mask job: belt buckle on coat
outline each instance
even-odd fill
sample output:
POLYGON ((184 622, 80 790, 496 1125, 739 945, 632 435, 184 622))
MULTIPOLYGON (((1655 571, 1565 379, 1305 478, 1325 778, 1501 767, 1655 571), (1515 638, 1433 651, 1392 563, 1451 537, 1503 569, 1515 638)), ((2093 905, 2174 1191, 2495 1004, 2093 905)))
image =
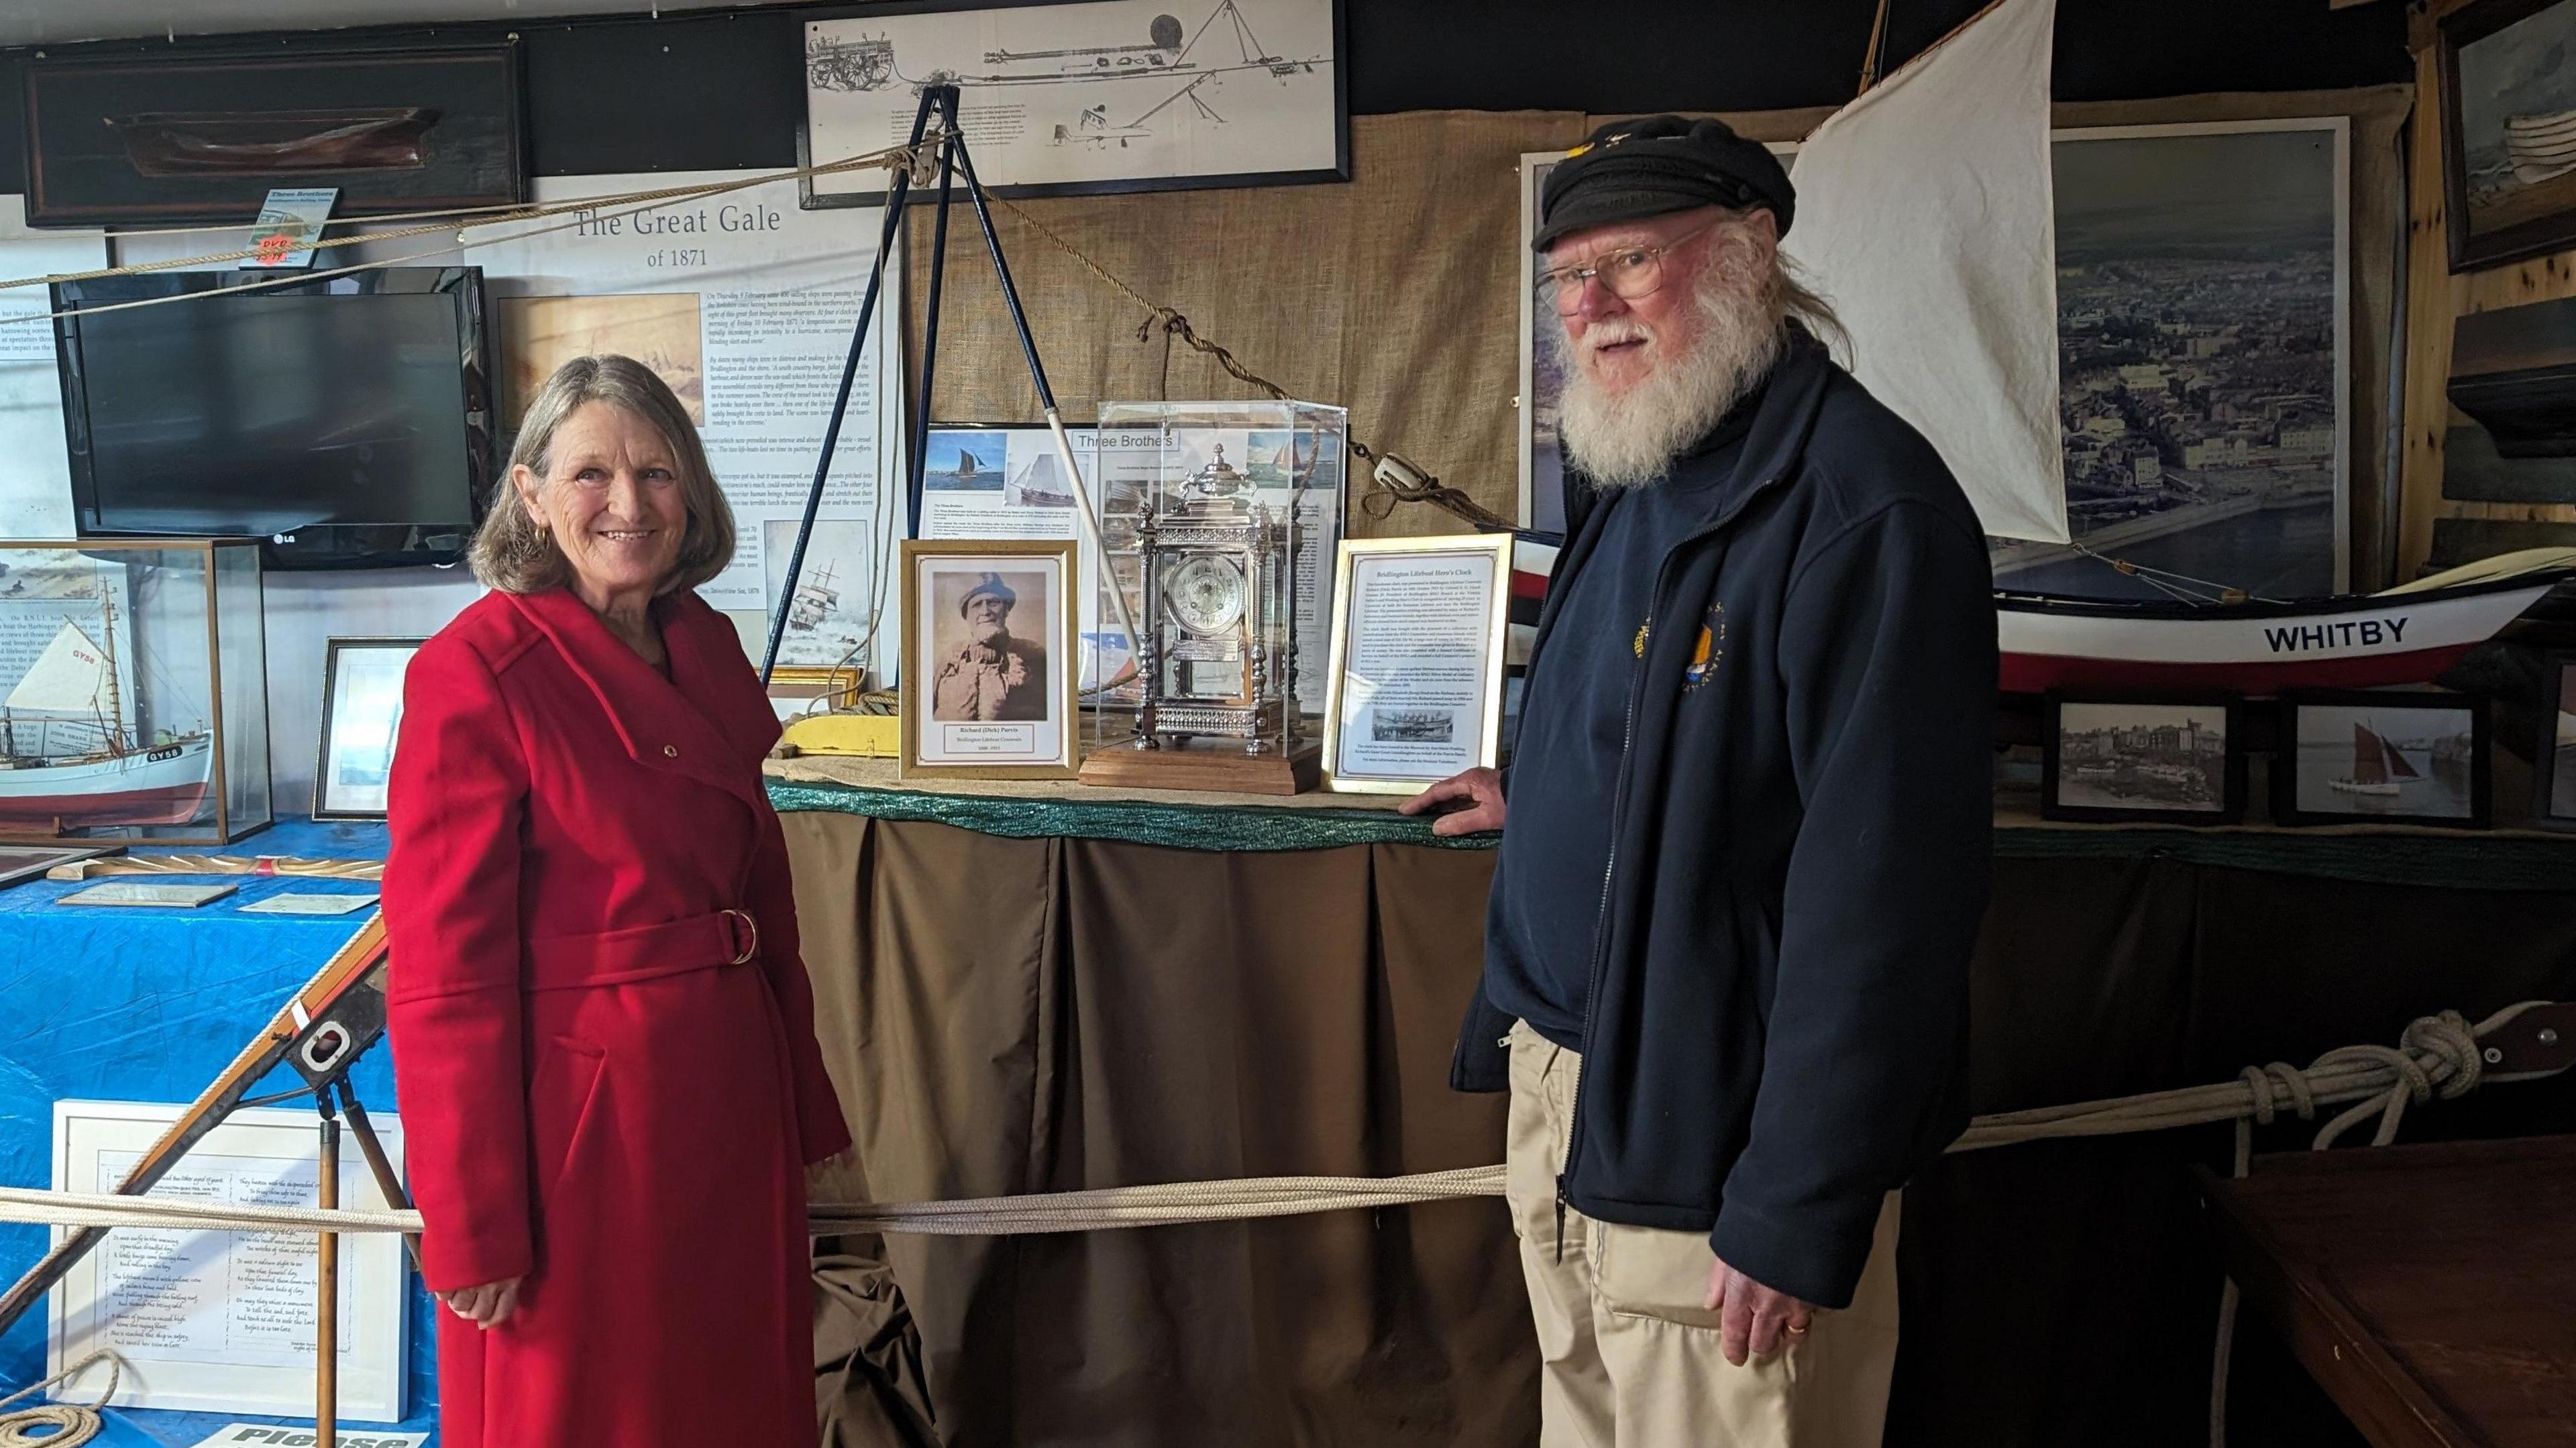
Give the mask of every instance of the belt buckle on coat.
POLYGON ((729 908, 719 912, 722 919, 741 922, 738 928, 729 927, 728 932, 742 941, 739 953, 729 961, 727 965, 738 966, 749 962, 757 955, 759 946, 759 933, 755 917, 740 909, 729 908))

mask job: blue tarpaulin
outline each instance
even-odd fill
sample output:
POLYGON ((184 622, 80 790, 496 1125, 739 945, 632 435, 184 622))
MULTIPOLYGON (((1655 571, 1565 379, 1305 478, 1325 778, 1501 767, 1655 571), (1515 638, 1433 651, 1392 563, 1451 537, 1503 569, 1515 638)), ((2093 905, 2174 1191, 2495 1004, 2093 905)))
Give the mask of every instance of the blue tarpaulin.
MULTIPOLYGON (((279 893, 373 893, 371 882, 281 876, 232 878, 238 893, 196 909, 64 906, 57 902, 83 885, 39 880, 0 890, 0 1185, 49 1186, 53 1104, 63 1098, 185 1103, 211 1083, 285 1002, 367 919, 365 912, 333 917, 243 914, 241 905, 279 893)), ((380 823, 287 822, 221 850, 194 846, 185 852, 382 858, 387 834, 380 823)), ((432 1303, 407 1272, 409 1428, 426 1429, 436 1419, 432 1303)), ((104 1445, 188 1445, 245 1416, 111 1410, 104 1445)), ((44 1377, 45 1313, 40 1305, 0 1339, 0 1393, 44 1377)), ((380 1042, 353 1069, 352 1084, 375 1115, 396 1114, 389 1054, 380 1042)), ((41 1256, 50 1238, 42 1226, 0 1225, 0 1279, 13 1280, 41 1256)), ((282 1068, 262 1090, 286 1090, 299 1080, 282 1068)))

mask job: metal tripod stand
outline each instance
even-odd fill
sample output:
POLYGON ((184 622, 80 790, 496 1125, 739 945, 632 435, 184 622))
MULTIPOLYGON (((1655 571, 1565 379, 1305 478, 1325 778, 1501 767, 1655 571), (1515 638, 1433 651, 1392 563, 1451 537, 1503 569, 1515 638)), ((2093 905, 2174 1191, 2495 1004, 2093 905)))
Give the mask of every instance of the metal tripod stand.
MULTIPOLYGON (((810 537, 817 516, 871 322, 881 296, 885 268, 907 216, 907 200, 917 173, 928 168, 923 143, 928 137, 935 148, 938 181, 915 416, 908 434, 905 537, 918 534, 933 396, 946 249, 954 185, 960 182, 973 209, 1061 466, 1070 480, 1082 524, 1093 547, 1106 553, 1098 513, 1071 444, 993 224, 985 190, 978 179, 959 122, 959 88, 953 84, 925 85, 907 145, 914 163, 894 175, 886 200, 884 226, 776 606, 760 673, 765 687, 776 668, 810 537)), ((1132 643, 1138 636, 1123 588, 1107 589, 1119 625, 1132 643)))

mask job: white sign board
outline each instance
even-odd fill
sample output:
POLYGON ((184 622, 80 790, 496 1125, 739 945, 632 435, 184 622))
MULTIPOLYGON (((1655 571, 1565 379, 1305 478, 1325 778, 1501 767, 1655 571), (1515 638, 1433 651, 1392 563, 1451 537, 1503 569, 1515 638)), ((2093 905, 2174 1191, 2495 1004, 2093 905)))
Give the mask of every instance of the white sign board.
MULTIPOLYGON (((563 231, 471 245, 465 260, 485 268, 499 345, 497 402, 504 436, 512 435, 530 397, 561 362, 590 353, 620 352, 655 368, 689 409, 739 529, 733 566, 698 591, 754 634, 776 604, 768 584, 800 518, 878 242, 883 213, 877 210, 801 211, 794 183, 782 181, 647 209, 604 207, 563 231)), ((836 448, 822 515, 862 529, 871 542, 835 582, 848 598, 894 597, 879 586, 903 526, 901 400, 897 358, 901 265, 890 264, 836 448)), ((746 179, 756 173, 702 172, 537 178, 534 198, 541 203, 746 179)), ((782 664, 833 666, 818 646, 813 656, 782 655, 782 664)), ((889 674, 899 633, 889 612, 883 652, 889 674)))
MULTIPOLYGON (((313 1428, 288 1425, 234 1423, 199 1441, 193 1448, 315 1448, 319 1437, 313 1428)), ((352 1431, 343 1425, 337 1437, 337 1448, 426 1448, 430 1435, 425 1432, 388 1432, 352 1431)))
MULTIPOLYGON (((118 1227, 76 1265, 51 1295, 48 1373, 59 1373, 98 1349, 111 1349, 125 1361, 111 1407, 309 1416, 315 1412, 318 1236, 300 1232, 205 1232, 118 1227)), ((318 1200, 318 1119, 312 1111, 239 1111, 190 1150, 150 1193, 153 1197, 237 1206, 313 1206, 318 1200)), ((395 1423, 403 1419, 405 1270, 401 1240, 390 1233, 341 1237, 338 1327, 340 1412, 353 1421, 395 1423)), ((54 1103, 52 1186, 57 1191, 109 1192, 185 1109, 179 1105, 65 1100, 54 1103)), ((388 1209, 353 1142, 342 1158, 340 1202, 353 1210, 388 1209)), ((52 1389, 53 1401, 93 1403, 107 1384, 105 1363, 52 1389)), ((371 1119, 397 1172, 404 1158, 400 1125, 391 1115, 371 1119)))

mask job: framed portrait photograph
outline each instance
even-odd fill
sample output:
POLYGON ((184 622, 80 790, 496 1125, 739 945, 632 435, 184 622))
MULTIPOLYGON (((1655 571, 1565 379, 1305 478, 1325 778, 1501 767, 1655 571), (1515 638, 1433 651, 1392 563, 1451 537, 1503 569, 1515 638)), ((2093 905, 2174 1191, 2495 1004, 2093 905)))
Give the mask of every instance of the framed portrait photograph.
POLYGON ((2576 69, 2566 58, 2576 43, 2576 0, 2480 0, 2445 14, 2436 27, 2450 271, 2455 273, 2562 249, 2576 242, 2576 69))
POLYGON ((404 676, 414 653, 426 640, 419 638, 335 638, 328 640, 313 809, 315 819, 384 819, 387 789, 402 710, 404 676))
MULTIPOLYGON (((1160 0, 1066 0, 998 4, 967 0, 908 0, 818 13, 804 24, 805 152, 811 164, 828 163, 900 143, 910 132, 924 85, 945 82, 960 87, 960 112, 979 179, 997 195, 1017 197, 1333 181, 1350 175, 1340 0, 1200 0, 1188 9, 1160 0)), ((813 177, 804 183, 807 208, 882 204, 887 173, 870 169, 813 177)), ((936 188, 916 188, 913 199, 927 202, 936 188)))
POLYGON ((1337 557, 1321 767, 1326 788, 1344 792, 1410 793, 1469 768, 1498 764, 1508 632, 1513 536, 1500 534, 1343 540, 1337 557))
POLYGON ((2533 755, 2534 793, 2530 822, 2538 828, 2576 832, 2576 651, 2549 655, 2541 709, 2539 735, 2533 755))
POLYGON ((903 596, 901 773, 971 777, 1073 777, 1078 764, 1076 716, 1076 544, 1066 541, 905 541, 899 558, 903 596))
POLYGON ((2046 700, 2041 813, 2047 819, 2112 823, 2233 824, 2242 820, 2246 792, 2240 697, 2222 693, 2141 697, 2051 693, 2046 700))
POLYGON ((2273 822, 2293 826, 2369 823, 2401 823, 2483 829, 2489 821, 2488 726, 2484 700, 2460 694, 2386 691, 2293 691, 2280 699, 2279 746, 2271 774, 2273 822))

